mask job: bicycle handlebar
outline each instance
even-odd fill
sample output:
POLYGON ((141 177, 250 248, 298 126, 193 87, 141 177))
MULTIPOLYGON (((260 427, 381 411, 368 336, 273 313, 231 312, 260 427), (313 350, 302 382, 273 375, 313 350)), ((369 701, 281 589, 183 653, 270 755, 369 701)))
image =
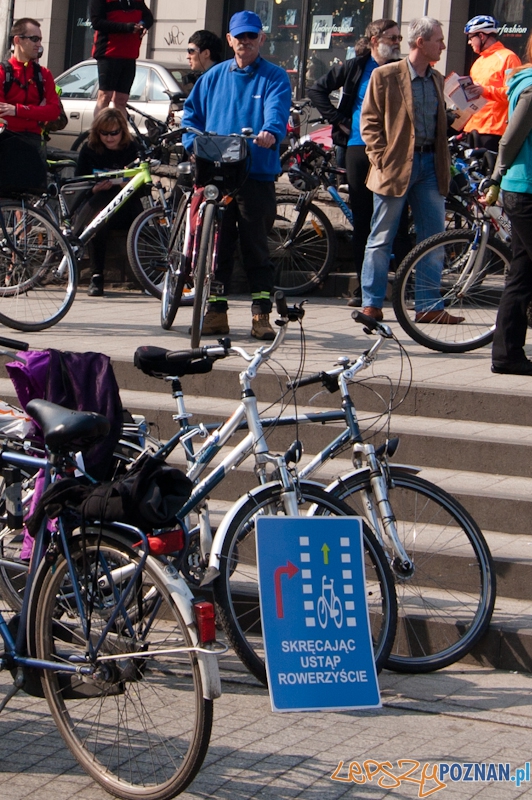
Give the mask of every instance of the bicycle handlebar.
POLYGON ((26 351, 30 348, 28 343, 0 336, 0 347, 4 347, 9 348, 15 350, 26 351))
POLYGON ((359 324, 361 324, 371 331, 376 331, 385 338, 392 338, 393 334, 389 326, 377 321, 372 317, 366 315, 359 311, 353 311, 351 315, 352 319, 359 324))

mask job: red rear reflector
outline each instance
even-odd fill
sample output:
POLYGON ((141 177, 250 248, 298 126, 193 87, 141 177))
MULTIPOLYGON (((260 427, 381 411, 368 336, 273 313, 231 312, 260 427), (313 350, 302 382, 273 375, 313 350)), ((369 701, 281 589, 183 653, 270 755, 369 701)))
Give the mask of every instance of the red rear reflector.
POLYGON ((194 603, 194 607, 200 643, 205 644, 214 641, 216 638, 215 613, 213 604, 207 601, 199 601, 194 603))
POLYGON ((157 556, 161 555, 170 554, 182 550, 184 547, 184 534, 182 528, 162 533, 157 536, 148 536, 149 548, 150 553, 157 556))

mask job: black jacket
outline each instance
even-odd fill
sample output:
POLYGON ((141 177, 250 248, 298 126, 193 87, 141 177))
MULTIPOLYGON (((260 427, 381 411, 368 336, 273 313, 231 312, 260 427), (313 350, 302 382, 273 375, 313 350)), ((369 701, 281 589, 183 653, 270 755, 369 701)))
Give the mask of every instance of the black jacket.
POLYGON ((337 64, 325 75, 320 78, 308 91, 308 96, 312 103, 327 120, 332 123, 332 137, 334 144, 345 147, 349 138, 338 126, 343 124, 350 128, 353 108, 356 96, 357 88, 367 63, 371 56, 369 51, 365 55, 348 60, 343 64, 337 64), (342 96, 337 109, 331 102, 329 96, 331 92, 337 90, 343 86, 342 96))

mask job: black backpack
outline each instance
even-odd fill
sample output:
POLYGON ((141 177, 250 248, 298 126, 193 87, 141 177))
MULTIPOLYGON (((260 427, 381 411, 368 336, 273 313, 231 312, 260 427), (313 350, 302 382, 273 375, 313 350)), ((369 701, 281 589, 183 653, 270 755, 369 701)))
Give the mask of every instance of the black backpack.
MULTIPOLYGON (((9 61, 2 61, 1 65, 4 70, 5 75, 4 84, 4 96, 6 103, 8 94, 14 82, 17 83, 20 87, 25 88, 23 84, 14 75, 13 67, 9 61)), ((33 60, 34 78, 39 94, 39 102, 41 103, 44 98, 44 82, 41 67, 36 61, 33 60)))

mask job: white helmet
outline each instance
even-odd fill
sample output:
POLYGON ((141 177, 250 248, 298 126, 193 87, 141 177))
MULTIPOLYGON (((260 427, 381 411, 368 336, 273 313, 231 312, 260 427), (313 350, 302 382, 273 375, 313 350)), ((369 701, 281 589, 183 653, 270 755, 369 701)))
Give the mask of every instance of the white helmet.
POLYGON ((478 32, 489 33, 498 33, 499 24, 493 16, 485 15, 477 15, 468 21, 464 29, 464 33, 467 35, 471 35, 478 32))

